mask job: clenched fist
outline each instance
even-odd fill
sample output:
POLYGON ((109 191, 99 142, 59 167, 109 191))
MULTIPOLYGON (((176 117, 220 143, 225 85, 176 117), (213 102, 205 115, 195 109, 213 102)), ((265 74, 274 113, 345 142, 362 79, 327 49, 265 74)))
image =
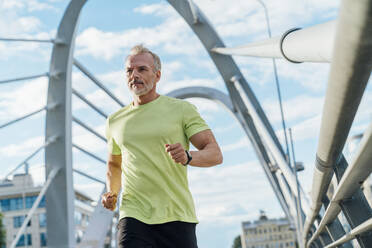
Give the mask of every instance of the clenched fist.
POLYGON ((176 163, 180 163, 184 165, 188 160, 186 153, 183 147, 180 143, 175 143, 177 144, 165 144, 165 147, 166 151, 176 163))
POLYGON ((110 192, 106 192, 106 193, 102 195, 102 199, 101 202, 105 208, 109 210, 114 211, 116 207, 117 198, 117 194, 115 193, 110 192))

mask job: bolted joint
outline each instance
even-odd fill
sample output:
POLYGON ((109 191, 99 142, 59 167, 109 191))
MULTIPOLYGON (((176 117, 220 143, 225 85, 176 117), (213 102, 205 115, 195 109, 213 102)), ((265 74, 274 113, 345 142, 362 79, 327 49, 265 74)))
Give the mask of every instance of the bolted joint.
POLYGON ((60 38, 56 37, 58 38, 52 39, 52 42, 56 45, 60 46, 67 45, 67 43, 64 39, 60 38))
POLYGON ((62 74, 62 72, 58 71, 53 71, 49 73, 48 72, 48 76, 51 78, 58 79, 60 79, 60 78, 62 74))
POLYGON ((52 103, 51 103, 46 106, 46 110, 53 110, 57 108, 60 104, 56 102, 52 103))
POLYGON ((235 75, 231 77, 230 81, 233 83, 239 83, 239 82, 241 78, 241 76, 237 75, 235 75))
POLYGON ((49 137, 46 142, 46 145, 49 145, 55 142, 59 139, 59 136, 58 135, 54 135, 54 136, 49 137))

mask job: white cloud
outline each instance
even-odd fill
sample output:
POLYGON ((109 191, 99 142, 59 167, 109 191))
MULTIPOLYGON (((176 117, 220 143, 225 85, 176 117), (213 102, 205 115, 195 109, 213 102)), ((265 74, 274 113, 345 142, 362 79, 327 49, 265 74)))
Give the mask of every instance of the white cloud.
POLYGON ((90 55, 97 58, 108 60, 127 52, 129 48, 136 44, 141 43, 152 48, 159 47, 169 54, 181 54, 189 56, 194 56, 199 54, 202 49, 201 45, 190 31, 185 22, 179 17, 172 15, 166 18, 163 23, 153 27, 146 28, 140 27, 119 32, 106 32, 93 27, 87 28, 78 35, 76 45, 77 43, 77 49, 76 53, 79 55, 90 55))
MULTIPOLYGON (((289 122, 292 121, 305 118, 312 117, 315 115, 322 113, 322 108, 324 100, 324 97, 317 97, 301 94, 294 97, 283 102, 283 109, 285 120, 289 122)), ((268 99, 262 104, 266 114, 270 119, 273 123, 281 121, 281 118, 279 104, 277 100, 268 99)))
POLYGON ((214 133, 223 133, 231 131, 237 128, 241 127, 237 121, 235 121, 231 124, 226 126, 220 126, 216 127, 213 129, 214 133))
POLYGON ((244 148, 246 149, 250 149, 251 148, 251 144, 247 137, 242 137, 236 142, 229 144, 220 146, 223 153, 233 151, 244 148))
POLYGON ((43 185, 45 181, 45 165, 39 164, 32 164, 29 169, 29 173, 30 173, 33 179, 34 183, 34 185, 43 185))
POLYGON ((40 78, 29 81, 27 81, 22 85, 18 87, 11 91, 0 92, 0 120, 8 120, 16 117, 20 117, 26 114, 34 111, 46 105, 47 93, 47 84, 48 80, 45 76, 45 78, 40 78))
POLYGON ((38 137, 34 137, 23 141, 22 143, 18 144, 8 144, 7 146, 3 147, 0 148, 0 156, 9 157, 16 157, 14 156, 21 157, 21 158, 26 155, 30 155, 33 152, 38 148, 44 144, 44 139, 43 135, 38 137))
POLYGON ((263 171, 258 162, 247 162, 242 164, 232 165, 223 165, 205 169, 195 168, 189 171, 189 178, 191 190, 195 198, 197 211, 201 221, 211 222, 216 221, 225 223, 229 223, 245 219, 260 208, 267 209, 274 213, 273 208, 277 208, 276 199, 263 171))
POLYGON ((42 2, 35 0, 2 0, 0 3, 0 8, 3 8, 7 10, 7 11, 11 10, 16 11, 21 10, 25 10, 29 12, 39 11, 44 10, 57 10, 52 5, 44 2, 42 2))
POLYGON ((215 102, 207 99, 201 98, 187 98, 189 99, 185 99, 196 106, 199 112, 211 112, 215 113, 219 111, 220 109, 219 105, 215 102))
POLYGON ((139 13, 146 15, 154 15, 164 17, 174 16, 176 14, 170 5, 170 4, 161 3, 158 3, 154 4, 149 4, 143 5, 134 9, 134 12, 139 13))

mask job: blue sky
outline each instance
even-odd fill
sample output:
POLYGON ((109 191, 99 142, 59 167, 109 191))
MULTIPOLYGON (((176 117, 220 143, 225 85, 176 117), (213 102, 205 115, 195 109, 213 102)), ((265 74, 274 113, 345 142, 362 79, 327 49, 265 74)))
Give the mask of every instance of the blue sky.
MULTIPOLYGON (((160 55, 163 64, 162 77, 158 89, 161 94, 186 86, 209 86, 227 93, 223 80, 198 39, 184 21, 166 1, 109 1, 89 0, 83 9, 77 35, 74 56, 126 104, 130 102, 131 97, 126 87, 123 69, 123 58, 134 44, 143 43, 160 55)), ((240 233, 240 222, 248 220, 256 220, 260 209, 265 210, 269 217, 280 217, 284 215, 257 160, 250 143, 239 125, 226 110, 212 101, 200 99, 189 99, 195 104, 214 132, 224 154, 224 164, 206 169, 190 168, 189 173, 190 186, 194 197, 200 222, 197 232, 200 248, 223 248, 231 246, 233 238, 240 233)), ((310 191, 322 109, 328 76, 329 65, 312 63, 292 64, 283 60, 277 60, 287 127, 292 127, 297 160, 305 162, 305 170, 298 175, 306 193, 310 191)), ((267 38, 263 8, 254 0, 247 1, 229 0, 194 0, 209 19, 227 46, 240 45, 267 38)), ((0 37, 14 37, 47 39, 54 38, 58 24, 68 3, 63 0, 0 0, 0 37)), ((267 0, 273 37, 279 35, 292 27, 306 27, 325 22, 336 18, 340 1, 302 0, 285 0, 281 1, 267 0)), ((31 118, 0 130, 0 176, 4 175, 42 144, 44 139, 45 114, 41 113, 31 118)), ((48 44, 0 42, 0 80, 48 72, 52 45, 48 44)), ((281 138, 281 123, 271 60, 245 57, 233 57, 258 98, 274 128, 281 138)), ((0 124, 46 105, 47 78, 31 80, 0 85, 0 124)), ((75 68, 73 72, 73 87, 108 113, 115 111, 120 107, 75 68)), ((73 123, 73 142, 106 159, 106 148, 104 143, 73 123)), ((372 91, 370 83, 364 96, 350 135, 363 132, 372 118, 372 91)), ((84 121, 103 135, 105 120, 73 96, 73 115, 84 121)), ((74 149, 74 167, 104 180, 105 166, 74 149)), ((75 187, 96 199, 103 186, 74 174, 75 187)), ((43 169, 44 154, 40 153, 29 162, 36 183, 42 183, 44 179, 43 169)))

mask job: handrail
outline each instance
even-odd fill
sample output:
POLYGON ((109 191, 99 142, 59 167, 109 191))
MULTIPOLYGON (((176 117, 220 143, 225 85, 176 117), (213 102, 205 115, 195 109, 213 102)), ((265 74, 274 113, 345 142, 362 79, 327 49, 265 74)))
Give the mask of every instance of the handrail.
POLYGON ((364 222, 356 227, 340 238, 332 243, 327 245, 325 248, 329 248, 338 246, 348 241, 353 239, 358 235, 368 231, 372 229, 372 219, 369 219, 364 222))
POLYGON ((311 227, 320 210, 322 203, 322 199, 326 192, 333 174, 333 167, 338 166, 344 145, 370 75, 372 64, 372 44, 370 41, 372 37, 371 29, 372 21, 371 13, 372 1, 364 1, 342 0, 336 34, 332 61, 323 111, 317 153, 316 165, 314 171, 312 190, 312 204, 310 213, 307 215, 304 227, 303 239, 306 240, 311 227), (349 13, 358 13, 352 15, 349 13))
POLYGON ((372 167, 370 165, 370 161, 372 161, 372 122, 369 127, 363 136, 359 146, 359 149, 353 160, 346 170, 341 179, 337 187, 330 203, 326 210, 322 219, 316 231, 308 241, 308 245, 312 243, 320 234, 324 229, 326 225, 334 220, 337 216, 341 210, 340 206, 337 204, 342 200, 350 198, 354 194, 356 190, 360 188, 360 182, 362 182, 370 175, 372 171, 372 167))

